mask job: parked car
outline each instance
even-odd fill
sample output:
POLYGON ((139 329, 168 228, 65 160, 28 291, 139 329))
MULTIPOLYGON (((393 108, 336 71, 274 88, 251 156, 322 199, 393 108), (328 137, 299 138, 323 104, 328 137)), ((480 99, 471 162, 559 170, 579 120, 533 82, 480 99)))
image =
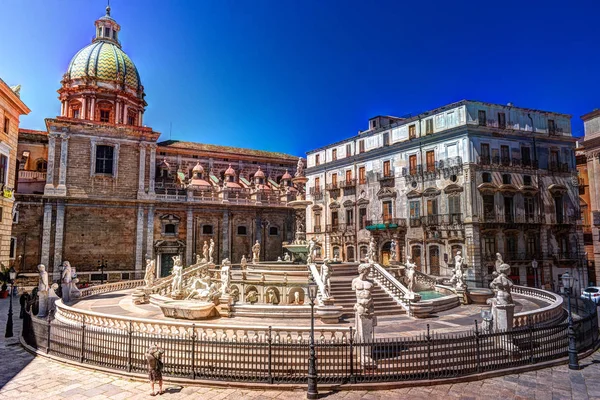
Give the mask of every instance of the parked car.
POLYGON ((590 300, 594 302, 595 304, 599 304, 600 302, 600 287, 596 286, 592 286, 583 290, 583 291, 580 297, 583 299, 590 300))

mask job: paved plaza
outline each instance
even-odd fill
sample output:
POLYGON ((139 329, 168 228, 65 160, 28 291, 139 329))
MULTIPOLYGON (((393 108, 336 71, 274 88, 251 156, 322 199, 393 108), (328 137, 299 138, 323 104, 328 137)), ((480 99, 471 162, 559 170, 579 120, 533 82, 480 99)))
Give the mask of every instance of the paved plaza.
MULTIPOLYGON (((329 393, 322 392, 323 398, 332 399, 510 399, 600 399, 600 351, 581 361, 583 369, 579 371, 569 371, 566 365, 535 371, 472 382, 379 391, 360 391, 329 393)), ((35 357, 22 349, 15 338, 6 340, 2 333, 0 341, 0 357, 2 364, 0 375, 0 399, 21 399, 45 397, 55 399, 132 399, 149 398, 150 389, 147 383, 51 361, 41 357, 35 357)), ((173 399, 236 399, 305 399, 305 391, 256 390, 215 388, 166 384, 166 393, 160 398, 173 399)), ((8 299, 1 299, 0 304, 0 321, 3 334, 8 309, 8 299)), ((15 334, 20 333, 21 327, 17 306, 15 310, 15 334)))

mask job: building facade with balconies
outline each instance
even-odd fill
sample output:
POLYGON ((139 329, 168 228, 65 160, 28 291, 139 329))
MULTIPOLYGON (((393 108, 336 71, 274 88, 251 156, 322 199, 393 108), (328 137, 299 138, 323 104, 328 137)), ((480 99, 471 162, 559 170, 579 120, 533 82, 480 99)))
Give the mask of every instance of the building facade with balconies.
POLYGON ((307 237, 316 236, 322 245, 325 256, 351 260, 364 259, 371 236, 377 240, 380 261, 389 258, 392 237, 396 242, 401 261, 410 255, 422 271, 435 275, 450 275, 455 253, 460 250, 469 266, 469 280, 481 285, 485 284, 493 271, 496 252, 500 252, 513 267, 512 278, 522 284, 534 285, 533 259, 538 263, 538 284, 556 285, 559 274, 577 265, 577 259, 584 246, 578 219, 579 205, 574 153, 575 142, 571 135, 569 115, 473 101, 461 101, 421 114, 404 118, 376 117, 369 121, 369 128, 350 138, 307 153, 308 198, 314 202, 307 210, 307 237))

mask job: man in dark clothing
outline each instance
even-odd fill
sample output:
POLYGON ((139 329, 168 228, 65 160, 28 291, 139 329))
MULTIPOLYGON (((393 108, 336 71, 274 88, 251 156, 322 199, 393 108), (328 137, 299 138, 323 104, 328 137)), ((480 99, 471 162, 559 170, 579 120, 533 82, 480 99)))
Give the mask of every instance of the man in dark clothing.
POLYGON ((152 389, 151 395, 154 396, 157 394, 163 394, 163 382, 162 375, 163 363, 161 359, 164 352, 158 345, 159 344, 154 343, 147 351, 145 355, 148 363, 149 377, 152 389), (155 381, 159 383, 159 392, 155 393, 154 389, 155 385, 155 381))

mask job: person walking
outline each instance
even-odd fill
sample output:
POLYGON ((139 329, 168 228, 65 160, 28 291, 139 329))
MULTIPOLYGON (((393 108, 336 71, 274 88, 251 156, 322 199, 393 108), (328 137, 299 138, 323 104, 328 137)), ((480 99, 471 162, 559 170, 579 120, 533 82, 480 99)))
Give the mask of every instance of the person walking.
POLYGON ((155 343, 150 346, 145 355, 147 359, 149 373, 149 377, 152 389, 151 396, 160 395, 164 393, 163 388, 163 382, 162 375, 163 363, 161 359, 164 352, 158 345, 159 344, 155 343), (155 383, 158 382, 159 386, 159 391, 155 393, 155 383))

